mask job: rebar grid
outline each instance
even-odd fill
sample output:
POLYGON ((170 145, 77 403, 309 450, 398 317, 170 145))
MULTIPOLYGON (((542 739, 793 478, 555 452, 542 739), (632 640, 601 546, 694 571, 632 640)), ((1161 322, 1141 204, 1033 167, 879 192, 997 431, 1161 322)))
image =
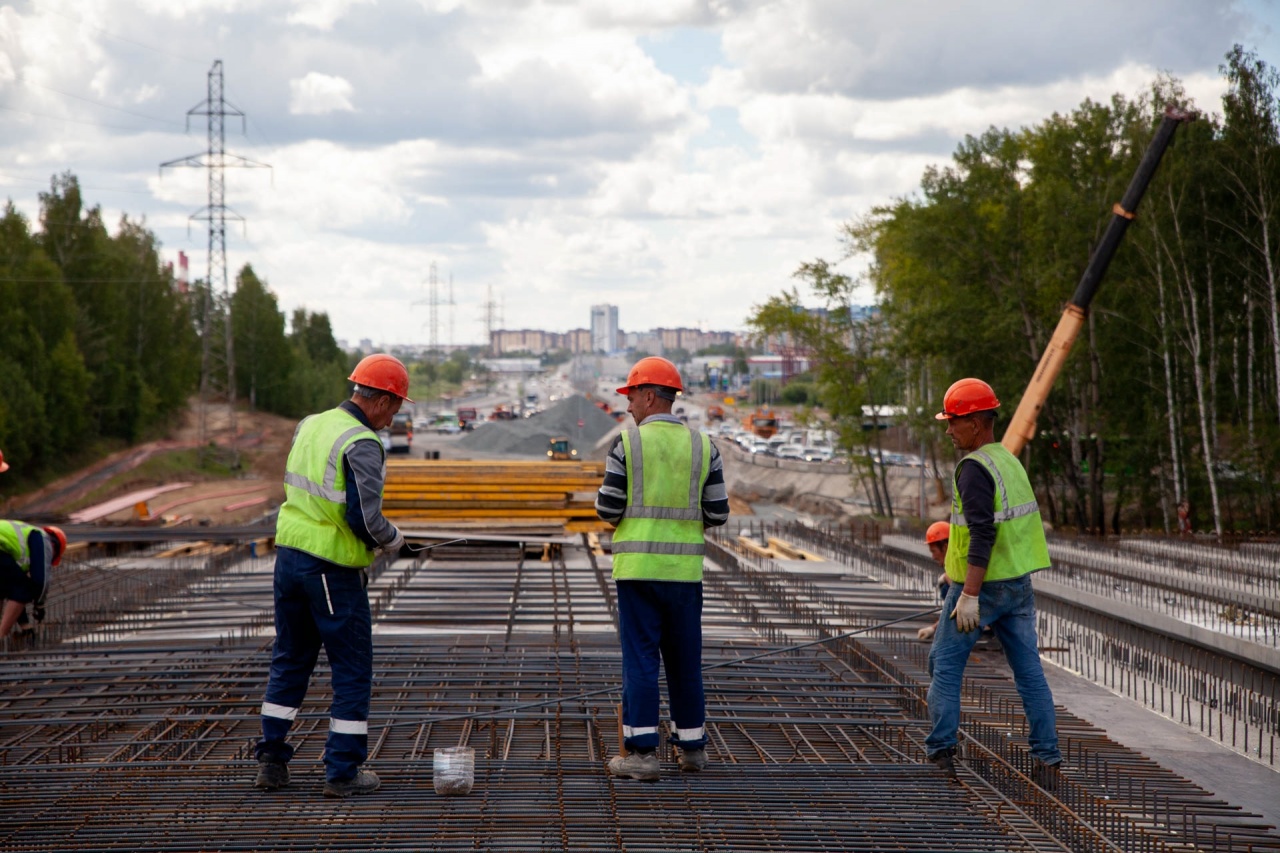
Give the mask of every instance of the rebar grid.
MULTIPOLYGON (((538 708, 510 709, 525 703, 606 690, 620 680, 621 665, 609 607, 607 569, 552 553, 546 562, 520 554, 399 564, 375 575, 369 589, 378 609, 370 753, 386 787, 376 795, 345 802, 323 801, 320 758, 327 729, 328 673, 322 665, 290 738, 298 748, 291 788, 270 795, 251 789, 258 709, 270 657, 265 638, 232 639, 262 614, 243 605, 271 601, 256 569, 230 570, 193 588, 202 598, 245 596, 239 604, 224 601, 227 624, 217 641, 177 640, 160 619, 139 627, 124 641, 23 654, 0 672, 0 849, 9 850, 960 850, 1174 850, 1280 850, 1280 841, 1189 784, 1173 785, 1166 773, 1065 714, 1059 721, 1071 766, 1063 791, 1051 795, 1030 783, 1025 755, 1008 741, 1024 737, 1019 703, 1000 667, 978 665, 966 706, 965 729, 970 735, 961 785, 951 785, 923 760, 922 647, 893 630, 707 671, 711 768, 698 776, 680 775, 664 749, 664 778, 654 786, 609 778, 601 764, 617 747, 617 694, 608 692, 538 708), (429 766, 434 748, 460 744, 477 748, 477 786, 468 798, 436 797, 429 766), (1140 788, 1124 791, 1124 778, 1142 778, 1140 788)), ((719 558, 707 571, 704 662, 713 666, 799 639, 828 636, 920 610, 920 605, 863 576, 788 576, 772 567, 719 558)))

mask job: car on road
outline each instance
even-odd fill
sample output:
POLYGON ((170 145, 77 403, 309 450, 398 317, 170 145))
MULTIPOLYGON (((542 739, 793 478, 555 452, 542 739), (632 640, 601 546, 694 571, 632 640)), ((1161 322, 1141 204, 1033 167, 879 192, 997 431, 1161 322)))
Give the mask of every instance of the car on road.
POLYGON ((808 447, 804 449, 802 458, 806 461, 811 462, 827 462, 832 461, 833 453, 831 447, 808 447))
POLYGON ((785 444, 778 447, 773 451, 774 455, 781 459, 803 460, 805 451, 802 446, 794 444, 785 444))
POLYGON ((411 415, 407 413, 398 413, 393 416, 392 422, 387 430, 390 436, 390 445, 387 449, 389 453, 403 453, 408 454, 411 450, 413 435, 413 428, 411 415))

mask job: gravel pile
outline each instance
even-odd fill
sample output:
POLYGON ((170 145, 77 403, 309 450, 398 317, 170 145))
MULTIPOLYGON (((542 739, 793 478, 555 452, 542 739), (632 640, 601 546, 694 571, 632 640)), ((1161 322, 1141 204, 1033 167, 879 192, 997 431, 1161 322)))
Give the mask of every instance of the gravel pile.
POLYGON ((588 458, 592 447, 618 424, 615 420, 583 396, 577 395, 561 401, 551 408, 532 417, 513 421, 494 421, 466 434, 458 443, 460 447, 474 452, 531 456, 545 456, 551 437, 567 436, 573 449, 577 450, 580 458, 588 458))

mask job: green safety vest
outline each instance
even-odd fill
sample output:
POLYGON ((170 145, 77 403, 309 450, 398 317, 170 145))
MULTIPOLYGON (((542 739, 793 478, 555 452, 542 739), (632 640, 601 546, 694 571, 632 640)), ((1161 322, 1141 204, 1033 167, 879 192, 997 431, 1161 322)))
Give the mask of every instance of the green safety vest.
POLYGON ((276 544, 306 552, 337 565, 362 568, 372 564, 374 553, 355 534, 345 520, 346 502, 346 484, 341 457, 354 441, 367 439, 376 442, 385 461, 385 451, 376 434, 344 409, 336 408, 304 419, 297 429, 287 462, 284 480, 286 499, 278 514, 276 544))
POLYGON ((612 537, 613 577, 617 581, 635 579, 692 582, 701 582, 705 549, 701 502, 702 491, 709 474, 711 447, 709 437, 680 424, 657 421, 622 432, 627 478, 627 508, 612 537))
MULTIPOLYGON (((965 456, 960 462, 972 460, 980 464, 988 471, 995 483, 994 512, 996 535, 984 581, 1010 580, 1050 566, 1050 562, 1043 525, 1034 493, 1024 469, 1015 457, 1000 443, 990 443, 965 456)), ((949 542, 945 565, 947 577, 955 583, 964 583, 967 570, 970 534, 965 518, 958 485, 959 463, 953 477, 953 495, 949 542)))
POLYGON ((30 577, 32 573, 31 556, 29 546, 29 537, 34 532, 45 538, 44 559, 43 571, 36 575, 44 578, 43 585, 38 591, 34 600, 38 603, 43 603, 48 588, 52 562, 52 547, 49 542, 49 536, 41 528, 18 521, 8 520, 0 520, 0 549, 11 556, 22 571, 30 577))

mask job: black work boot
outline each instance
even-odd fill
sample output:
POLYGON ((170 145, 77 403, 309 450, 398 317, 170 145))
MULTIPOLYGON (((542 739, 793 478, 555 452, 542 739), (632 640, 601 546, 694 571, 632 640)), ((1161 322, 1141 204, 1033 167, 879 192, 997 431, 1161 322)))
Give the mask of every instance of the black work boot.
POLYGON ((1061 773, 1061 761, 1049 764, 1033 759, 1031 777, 1036 785, 1048 792, 1057 791, 1060 786, 1062 778, 1061 773))
POLYGON ((255 787, 264 790, 275 790, 287 786, 291 780, 287 764, 262 758, 259 762, 259 769, 255 781, 255 787))
POLYGON ((957 775, 954 762, 955 756, 955 748, 949 748, 930 756, 928 760, 932 763, 949 778, 953 779, 957 778, 957 775))
POLYGON ((377 775, 371 770, 359 769, 355 777, 348 780, 330 780, 326 782, 323 793, 325 797, 344 798, 354 795, 371 794, 380 788, 380 781, 377 775))

